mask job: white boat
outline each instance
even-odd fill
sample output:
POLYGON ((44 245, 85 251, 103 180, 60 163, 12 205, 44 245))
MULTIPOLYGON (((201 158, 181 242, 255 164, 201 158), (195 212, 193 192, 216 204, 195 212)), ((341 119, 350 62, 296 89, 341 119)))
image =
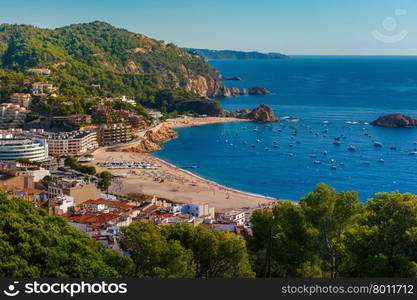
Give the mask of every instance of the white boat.
POLYGON ((381 158, 377 161, 380 163, 384 163, 386 161, 382 158, 381 158))
POLYGON ((333 144, 337 146, 340 146, 342 144, 338 141, 334 141, 333 144))
POLYGON ((310 154, 309 157, 314 158, 318 157, 317 156, 316 154, 310 154))
POLYGON ((351 144, 348 148, 349 151, 356 151, 356 147, 352 145, 351 144))
POLYGON ((327 152, 326 150, 321 153, 324 155, 328 155, 328 150, 327 152))
POLYGON ((338 168, 335 166, 331 166, 330 169, 335 170, 338 168))
POLYGON ((409 155, 417 155, 417 151, 411 151, 413 152, 409 152, 409 155))
POLYGON ((383 144, 381 142, 375 141, 374 142, 374 146, 377 147, 382 147, 383 144))
POLYGON ((316 160, 315 159, 314 164, 322 164, 322 162, 318 160, 316 160))
POLYGON ((292 153, 289 153, 288 155, 289 157, 293 157, 296 156, 292 153))

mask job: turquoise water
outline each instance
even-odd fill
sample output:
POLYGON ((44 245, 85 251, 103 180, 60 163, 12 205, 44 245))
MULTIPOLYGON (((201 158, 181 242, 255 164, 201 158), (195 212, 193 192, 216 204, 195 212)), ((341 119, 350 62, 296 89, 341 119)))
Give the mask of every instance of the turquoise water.
POLYGON ((189 128, 179 129, 179 138, 166 143, 161 151, 154 153, 159 157, 184 168, 197 165, 192 171, 199 175, 227 186, 249 192, 295 201, 313 189, 317 183, 324 182, 340 190, 358 190, 362 202, 377 192, 394 190, 417 193, 417 155, 408 154, 416 150, 417 129, 391 129, 374 127, 366 124, 382 114, 400 112, 417 117, 417 57, 299 57, 287 60, 217 61, 209 62, 226 76, 240 76, 242 81, 224 81, 227 86, 249 87, 256 85, 268 88, 274 94, 266 96, 245 96, 226 99, 222 101, 224 107, 231 110, 254 107, 262 103, 269 105, 279 117, 289 116, 300 120, 296 122, 283 121, 271 124, 239 123, 220 124, 189 128), (341 146, 334 145, 334 137, 339 137, 341 146), (374 147, 374 140, 383 143, 382 147, 374 147), (353 152, 348 150, 349 145, 354 145, 357 150, 353 152), (315 164, 317 160, 322 164, 315 164))

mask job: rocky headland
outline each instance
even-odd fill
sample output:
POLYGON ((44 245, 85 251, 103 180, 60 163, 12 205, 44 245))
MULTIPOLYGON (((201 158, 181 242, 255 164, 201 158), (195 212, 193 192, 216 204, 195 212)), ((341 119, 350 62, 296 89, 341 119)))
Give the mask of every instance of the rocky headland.
POLYGON ((415 119, 409 116, 404 115, 400 113, 396 113, 392 114, 389 114, 382 116, 370 123, 371 125, 376 126, 394 128, 408 128, 417 127, 417 119, 415 119))

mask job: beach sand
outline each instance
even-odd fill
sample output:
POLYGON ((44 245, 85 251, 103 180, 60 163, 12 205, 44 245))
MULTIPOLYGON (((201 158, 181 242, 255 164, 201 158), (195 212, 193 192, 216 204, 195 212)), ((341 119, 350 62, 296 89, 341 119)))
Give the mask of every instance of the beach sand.
MULTIPOLYGON (((276 199, 251 194, 225 187, 197 176, 189 172, 172 165, 147 153, 115 152, 107 152, 107 148, 100 148, 93 153, 95 160, 90 163, 94 165, 99 162, 112 161, 146 161, 161 166, 159 169, 136 169, 132 170, 125 169, 110 170, 113 174, 128 175, 124 178, 119 178, 117 184, 113 184, 113 192, 124 195, 132 195, 139 193, 171 200, 178 203, 188 203, 198 201, 205 202, 215 207, 217 211, 223 211, 229 209, 238 209, 251 210, 255 208, 264 207, 268 206, 276 201, 276 199)), ((183 118, 179 118, 165 121, 172 128, 227 122, 233 122, 242 121, 241 119, 221 118, 187 118, 185 123, 183 118)), ((96 166, 98 171, 108 170, 106 168, 96 166)))

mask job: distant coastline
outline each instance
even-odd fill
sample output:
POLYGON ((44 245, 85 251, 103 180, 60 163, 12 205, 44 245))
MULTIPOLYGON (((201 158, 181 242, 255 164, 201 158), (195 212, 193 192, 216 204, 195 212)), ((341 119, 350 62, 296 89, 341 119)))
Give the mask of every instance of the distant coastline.
POLYGON ((255 51, 247 52, 243 51, 227 50, 214 50, 204 49, 188 48, 184 48, 188 53, 201 56, 208 60, 237 60, 260 59, 286 59, 290 57, 286 55, 279 53, 263 53, 255 51))

